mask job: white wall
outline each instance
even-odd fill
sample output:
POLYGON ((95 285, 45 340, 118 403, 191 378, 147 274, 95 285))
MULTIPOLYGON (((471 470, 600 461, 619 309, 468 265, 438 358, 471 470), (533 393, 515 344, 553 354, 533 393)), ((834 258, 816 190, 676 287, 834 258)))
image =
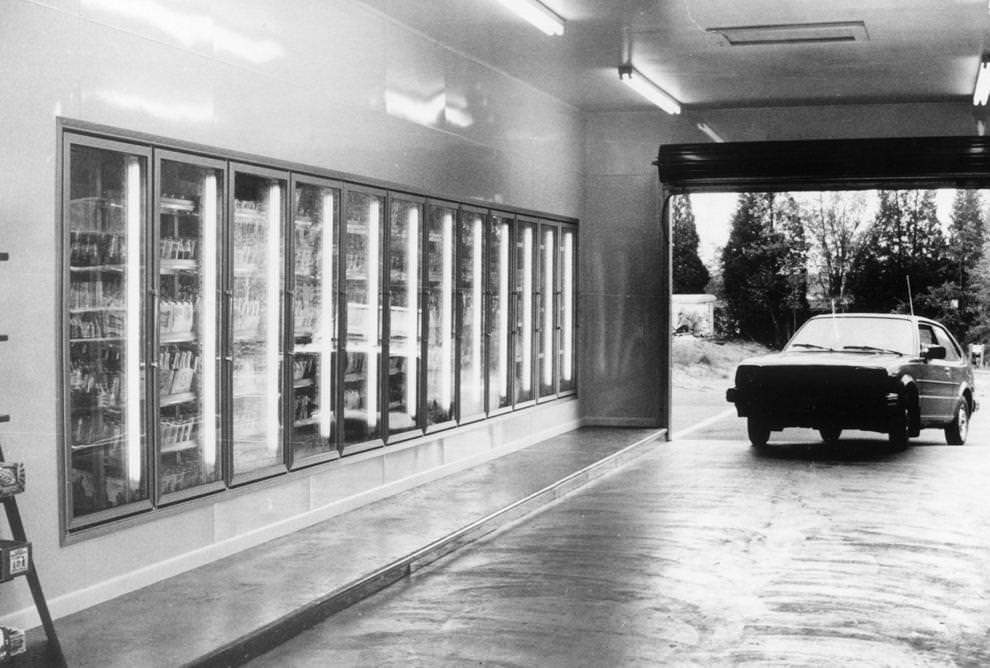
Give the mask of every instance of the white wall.
MULTIPOLYGON (((581 218, 582 159, 581 118, 576 110, 387 20, 352 0, 294 0, 290 4, 256 0, 1 0, 0 25, 0 251, 9 251, 12 261, 0 264, 0 331, 11 336, 0 348, 0 411, 12 414, 12 423, 0 426, 5 455, 26 462, 29 486, 20 503, 45 589, 58 615, 271 534, 271 527, 287 528, 313 508, 331 502, 316 479, 304 478, 224 496, 219 502, 168 515, 154 522, 60 548, 57 424, 59 420, 56 284, 60 277, 58 252, 56 118, 60 116, 346 172, 463 199, 493 202, 581 218)), ((403 449, 388 460, 372 456, 355 462, 333 484, 355 495, 423 469, 404 465, 403 449)), ((551 426, 575 424, 574 401, 490 428, 486 449, 520 441, 551 426)), ((469 438, 450 437, 434 442, 414 458, 429 467, 446 465, 479 453, 464 449, 469 438)), ((26 587, 8 585, 0 599, 0 616, 31 606, 26 587)))

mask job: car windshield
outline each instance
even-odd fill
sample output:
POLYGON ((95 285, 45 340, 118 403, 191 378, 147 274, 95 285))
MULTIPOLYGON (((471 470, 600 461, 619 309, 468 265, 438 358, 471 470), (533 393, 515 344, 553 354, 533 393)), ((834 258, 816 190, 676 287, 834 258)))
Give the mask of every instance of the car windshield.
POLYGON ((917 355, 918 351, 914 349, 914 327, 911 321, 891 318, 867 317, 829 317, 812 319, 805 323, 786 346, 786 350, 854 350, 870 352, 891 351, 906 355, 917 355))

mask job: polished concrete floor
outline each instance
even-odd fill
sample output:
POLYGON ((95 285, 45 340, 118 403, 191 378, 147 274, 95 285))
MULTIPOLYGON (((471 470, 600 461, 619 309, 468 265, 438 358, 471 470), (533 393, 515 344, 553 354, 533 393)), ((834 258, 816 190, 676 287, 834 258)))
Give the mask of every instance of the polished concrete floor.
MULTIPOLYGON (((360 508, 257 547, 55 621, 59 638, 70 667, 143 668, 188 665, 235 665, 378 589, 401 579, 441 556, 654 449, 663 446, 662 433, 652 429, 591 429, 569 432, 442 479, 360 508)), ((30 655, 18 657, 17 666, 46 665, 39 629, 29 634, 30 655)))
POLYGON ((766 451, 755 451, 740 441, 680 440, 665 444, 532 515, 466 547, 397 584, 337 614, 249 665, 267 666, 990 666, 990 447, 983 441, 960 447, 944 446, 940 432, 926 432, 916 447, 891 452, 882 438, 858 437, 830 448, 784 431, 766 451))

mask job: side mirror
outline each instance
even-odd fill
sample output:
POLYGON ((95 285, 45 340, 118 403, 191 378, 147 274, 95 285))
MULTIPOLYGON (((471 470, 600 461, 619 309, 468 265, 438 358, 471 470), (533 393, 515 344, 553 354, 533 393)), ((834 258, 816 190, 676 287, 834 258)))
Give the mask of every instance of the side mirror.
POLYGON ((946 359, 946 347, 939 345, 932 345, 925 349, 923 356, 925 360, 946 359))

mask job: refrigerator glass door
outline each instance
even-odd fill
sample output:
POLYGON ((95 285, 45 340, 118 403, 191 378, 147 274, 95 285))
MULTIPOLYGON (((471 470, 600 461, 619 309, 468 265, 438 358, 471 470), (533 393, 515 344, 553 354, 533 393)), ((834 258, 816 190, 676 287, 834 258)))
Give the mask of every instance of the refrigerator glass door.
POLYGON ((430 207, 427 234, 427 265, 426 288, 427 316, 427 358, 426 413, 427 425, 438 425, 454 419, 454 391, 456 383, 454 349, 455 334, 454 329, 454 262, 456 209, 446 206, 434 205, 430 207))
POLYGON ((573 391, 576 387, 576 366, 575 362, 576 332, 575 314, 577 294, 576 278, 577 236, 576 229, 564 226, 561 231, 560 256, 560 277, 559 318, 560 337, 558 371, 560 392, 573 391))
POLYGON ((420 323, 422 313, 420 299, 422 204, 393 197, 389 222, 389 258, 388 281, 389 331, 387 390, 388 424, 390 435, 418 429, 421 344, 420 323))
POLYGON ((462 215, 458 228, 457 281, 459 312, 458 316, 459 332, 458 346, 459 364, 459 416, 462 421, 485 415, 484 335, 483 322, 484 296, 484 245, 485 215, 479 212, 465 211, 462 215))
POLYGON ((145 245, 148 156, 74 142, 68 144, 66 172, 67 274, 65 281, 68 332, 66 433, 69 444, 69 502, 71 519, 91 516, 149 498, 144 411, 145 389, 145 314, 142 301, 146 292, 146 266, 143 251, 145 245))
POLYGON ((223 169, 163 158, 159 163, 159 189, 157 202, 158 290, 157 308, 158 362, 158 464, 159 494, 167 495, 220 480, 218 385, 218 280, 220 219, 223 199, 223 169))
POLYGON ((488 373, 488 412, 495 412, 511 406, 512 398, 510 393, 511 377, 509 366, 510 342, 510 269, 511 219, 506 217, 494 217, 489 220, 487 307, 488 353, 487 363, 488 373))
POLYGON ((297 182, 295 186, 293 228, 293 294, 292 317, 293 339, 291 404, 292 426, 290 441, 294 463, 335 451, 336 430, 335 409, 336 392, 333 381, 337 346, 336 291, 337 246, 336 237, 340 190, 323 185, 297 182))
POLYGON ((380 369, 382 312, 381 303, 381 255, 384 209, 384 197, 378 194, 354 190, 347 191, 343 235, 346 313, 346 335, 343 342, 342 374, 343 440, 345 448, 373 442, 381 438, 381 413, 379 397, 381 386, 380 369))
POLYGON ((539 266, 538 305, 538 335, 536 344, 538 351, 537 365, 539 397, 553 397, 557 393, 555 371, 557 333, 555 319, 555 307, 557 295, 557 227, 545 224, 540 226, 539 266))
POLYGON ((533 362, 535 325, 534 313, 535 277, 536 224, 518 220, 516 230, 515 246, 514 289, 515 300, 514 373, 514 387, 515 391, 514 404, 521 404, 533 400, 535 396, 533 377, 534 366, 533 362))
POLYGON ((233 472, 235 476, 282 464, 283 452, 281 437, 281 320, 283 281, 283 204, 285 196, 285 180, 238 170, 234 176, 234 205, 232 227, 232 291, 231 298, 232 428, 233 472))

